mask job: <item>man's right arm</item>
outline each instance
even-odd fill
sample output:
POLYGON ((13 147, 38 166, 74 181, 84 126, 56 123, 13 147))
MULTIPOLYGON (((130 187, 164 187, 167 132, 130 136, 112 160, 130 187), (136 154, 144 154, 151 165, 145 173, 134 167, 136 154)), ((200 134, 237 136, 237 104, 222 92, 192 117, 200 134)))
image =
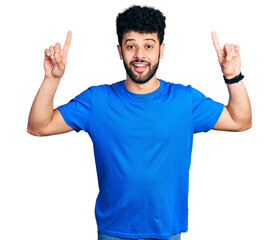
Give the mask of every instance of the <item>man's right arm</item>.
POLYGON ((45 57, 44 61, 45 77, 43 82, 33 102, 30 112, 28 122, 27 132, 33 135, 38 136, 46 136, 50 135, 63 133, 68 132, 74 130, 64 120, 60 112, 57 108, 53 110, 53 102, 54 96, 58 86, 61 79, 64 74, 67 61, 67 56, 71 40, 72 34, 69 30, 64 46, 62 50, 60 43, 56 43, 55 46, 50 46, 50 48, 45 50, 45 57))
POLYGON ((57 108, 53 110, 53 101, 56 90, 61 79, 56 79, 45 77, 45 78, 35 98, 30 111, 28 123, 27 132, 33 135, 38 136, 46 136, 50 135, 63 133, 68 132, 73 130, 64 120, 60 112, 57 108))

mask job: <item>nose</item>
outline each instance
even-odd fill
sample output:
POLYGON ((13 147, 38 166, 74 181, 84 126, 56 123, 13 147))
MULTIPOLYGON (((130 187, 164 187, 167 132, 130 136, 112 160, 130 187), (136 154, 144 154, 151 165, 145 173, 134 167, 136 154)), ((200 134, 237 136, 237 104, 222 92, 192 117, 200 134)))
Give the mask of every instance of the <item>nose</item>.
POLYGON ((139 47, 138 47, 135 52, 135 53, 134 57, 140 59, 145 58, 144 49, 139 47))

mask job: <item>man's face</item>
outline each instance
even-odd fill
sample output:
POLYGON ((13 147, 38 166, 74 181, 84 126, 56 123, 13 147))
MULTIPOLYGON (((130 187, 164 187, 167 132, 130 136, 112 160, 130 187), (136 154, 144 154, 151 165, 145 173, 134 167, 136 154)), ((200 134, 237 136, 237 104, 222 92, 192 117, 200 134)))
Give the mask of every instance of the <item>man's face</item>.
POLYGON ((155 76, 156 78, 156 72, 158 68, 159 64, 159 59, 163 57, 164 47, 164 43, 160 46, 158 37, 157 33, 139 33, 134 31, 130 31, 130 32, 123 34, 122 47, 118 45, 118 49, 120 57, 123 61, 128 77, 134 82, 142 84, 147 82, 155 76))

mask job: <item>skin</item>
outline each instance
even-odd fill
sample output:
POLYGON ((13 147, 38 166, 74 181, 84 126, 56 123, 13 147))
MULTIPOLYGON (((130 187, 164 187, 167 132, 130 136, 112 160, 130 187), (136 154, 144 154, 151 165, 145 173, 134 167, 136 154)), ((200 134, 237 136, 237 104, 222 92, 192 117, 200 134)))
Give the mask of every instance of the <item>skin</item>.
POLYGON ((126 68, 129 68, 132 73, 137 81, 130 77, 128 73, 126 73, 126 79, 125 84, 128 90, 134 93, 139 94, 143 94, 151 92, 157 89, 160 85, 160 81, 156 77, 156 71, 151 79, 148 78, 150 72, 155 69, 157 64, 159 64, 159 59, 162 59, 164 53, 165 45, 163 42, 160 46, 157 33, 140 33, 133 31, 124 34, 121 46, 117 45, 118 50, 120 58, 124 63, 124 67, 126 64, 126 68), (142 72, 139 72, 134 68, 132 63, 142 61, 148 63, 148 67, 142 72))
MULTIPOLYGON (((230 131, 243 131, 248 129, 252 127, 252 114, 250 102, 243 80, 239 82, 232 84, 226 84, 229 92, 229 101, 228 105, 224 107, 223 111, 218 121, 213 129, 217 130, 230 131)), ((211 33, 213 44, 215 48, 220 66, 223 74, 227 79, 231 79, 239 75, 241 71, 241 59, 239 51, 239 47, 240 46, 226 43, 222 49, 220 45, 216 34, 214 31, 211 33)))
MULTIPOLYGON (((44 66, 45 72, 45 77, 39 90, 32 104, 29 116, 27 132, 35 136, 45 136, 64 133, 74 130, 64 120, 58 109, 53 109, 53 99, 58 86, 61 79, 64 74, 67 63, 67 58, 73 32, 69 31, 67 35, 65 43, 62 49, 59 42, 45 50, 44 66)), ((122 44, 117 46, 120 58, 126 66, 127 72, 125 83, 127 89, 132 92, 138 94, 144 94, 149 93, 155 90, 160 86, 160 82, 156 77, 156 66, 163 57, 165 47, 164 43, 160 45, 158 40, 157 33, 145 34, 132 31, 124 34, 122 44), (144 68, 136 68, 132 64, 136 62, 143 63, 147 66, 144 68)), ((227 85, 230 97, 228 105, 224 107, 222 114, 213 129, 227 131, 243 131, 252 127, 252 116, 249 98, 245 87, 243 81, 236 83, 227 85)), ((212 39, 217 55, 220 66, 223 74, 229 79, 239 75, 241 67, 241 60, 239 52, 239 45, 226 44, 221 48, 215 32, 212 32, 212 39)))
POLYGON ((58 109, 53 109, 53 101, 55 93, 59 84, 60 80, 64 74, 67 62, 67 57, 72 37, 72 32, 68 31, 65 43, 61 50, 61 43, 57 43, 53 46, 52 44, 48 49, 45 49, 44 65, 45 73, 45 77, 32 104, 31 109, 29 115, 28 123, 27 132, 35 136, 46 136, 50 135, 63 133, 68 132, 73 130, 64 120, 58 109))

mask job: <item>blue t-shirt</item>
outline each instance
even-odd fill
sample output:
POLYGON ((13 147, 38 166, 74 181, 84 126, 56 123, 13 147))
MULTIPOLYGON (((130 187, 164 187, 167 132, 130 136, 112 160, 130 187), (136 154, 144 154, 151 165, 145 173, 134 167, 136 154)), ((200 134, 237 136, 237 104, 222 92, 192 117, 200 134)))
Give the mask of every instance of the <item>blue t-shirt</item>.
POLYGON ((188 228, 188 196, 189 172, 193 140, 193 133, 206 132, 213 128, 222 113, 224 105, 214 101, 189 85, 187 86, 158 79, 161 85, 155 91, 145 94, 134 94, 127 89, 123 80, 110 85, 106 84, 90 87, 74 98, 68 103, 58 107, 66 123, 77 132, 83 130, 88 133, 93 143, 99 189, 99 193, 96 200, 95 213, 98 231, 108 235, 125 238, 152 238, 165 239, 178 232, 186 232, 188 228))

